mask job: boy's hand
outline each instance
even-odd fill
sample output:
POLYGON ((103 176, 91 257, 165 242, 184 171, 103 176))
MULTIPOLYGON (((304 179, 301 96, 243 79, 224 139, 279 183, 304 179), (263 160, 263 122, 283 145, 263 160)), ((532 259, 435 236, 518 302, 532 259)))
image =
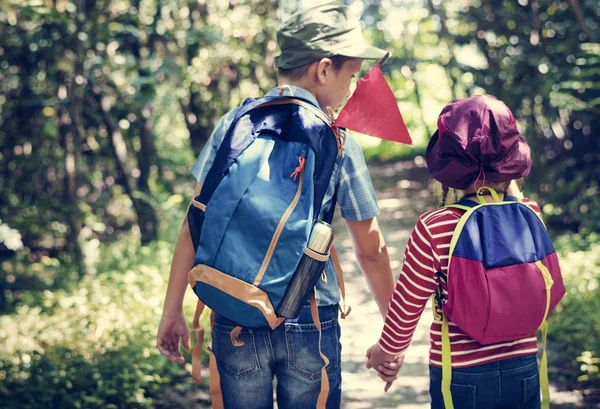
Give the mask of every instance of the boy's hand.
POLYGON ((180 344, 180 338, 183 342, 183 345, 186 350, 190 350, 189 331, 182 311, 177 313, 163 313, 159 326, 157 336, 156 346, 160 353, 173 362, 181 364, 185 363, 185 360, 181 353, 180 344))
POLYGON ((378 344, 375 344, 368 350, 366 355, 368 359, 366 365, 367 369, 374 368, 378 373, 380 378, 386 382, 386 385, 383 391, 387 392, 393 383, 398 378, 398 373, 404 361, 404 354, 400 355, 391 355, 386 353, 380 348, 378 344))

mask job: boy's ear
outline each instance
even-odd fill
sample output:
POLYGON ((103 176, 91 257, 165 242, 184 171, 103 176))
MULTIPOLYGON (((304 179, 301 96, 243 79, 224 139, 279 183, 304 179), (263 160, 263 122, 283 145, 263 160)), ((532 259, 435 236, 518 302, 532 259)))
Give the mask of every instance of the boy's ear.
POLYGON ((326 85, 328 78, 330 78, 332 74, 333 68, 333 61, 329 58, 323 58, 318 61, 317 65, 316 76, 317 74, 317 79, 320 85, 326 85))

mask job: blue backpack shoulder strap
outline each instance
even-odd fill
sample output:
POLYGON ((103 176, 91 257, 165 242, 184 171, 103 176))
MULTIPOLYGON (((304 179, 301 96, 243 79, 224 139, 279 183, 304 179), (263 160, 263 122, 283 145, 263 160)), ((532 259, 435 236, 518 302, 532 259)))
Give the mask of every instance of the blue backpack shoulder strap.
POLYGON ((251 100, 241 106, 237 112, 230 127, 231 130, 233 127, 240 118, 253 110, 261 107, 278 105, 289 104, 294 104, 305 107, 313 112, 329 125, 332 122, 330 118, 318 108, 309 101, 299 97, 266 96, 258 99, 251 100))

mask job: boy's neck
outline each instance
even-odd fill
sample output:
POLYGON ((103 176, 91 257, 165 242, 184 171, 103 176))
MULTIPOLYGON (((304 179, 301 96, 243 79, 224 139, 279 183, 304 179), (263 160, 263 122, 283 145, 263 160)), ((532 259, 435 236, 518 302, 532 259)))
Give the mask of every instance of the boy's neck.
MULTIPOLYGON (((282 86, 287 85, 295 87, 304 89, 310 93, 318 100, 316 92, 314 88, 307 78, 305 77, 301 79, 297 80, 292 80, 281 77, 279 80, 278 86, 282 86)), ((320 108, 323 109, 323 107, 320 108)))

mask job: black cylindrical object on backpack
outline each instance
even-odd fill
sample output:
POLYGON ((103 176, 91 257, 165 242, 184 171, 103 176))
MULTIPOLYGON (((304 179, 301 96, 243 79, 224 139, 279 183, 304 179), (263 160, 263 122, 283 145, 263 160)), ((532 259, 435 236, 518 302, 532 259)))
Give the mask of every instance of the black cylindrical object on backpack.
POLYGON ((310 296, 319 278, 323 272, 333 241, 335 233, 334 229, 327 223, 321 221, 317 221, 314 226, 307 247, 286 289, 283 299, 276 308, 276 312, 278 316, 288 318, 296 318, 303 304, 310 296))

